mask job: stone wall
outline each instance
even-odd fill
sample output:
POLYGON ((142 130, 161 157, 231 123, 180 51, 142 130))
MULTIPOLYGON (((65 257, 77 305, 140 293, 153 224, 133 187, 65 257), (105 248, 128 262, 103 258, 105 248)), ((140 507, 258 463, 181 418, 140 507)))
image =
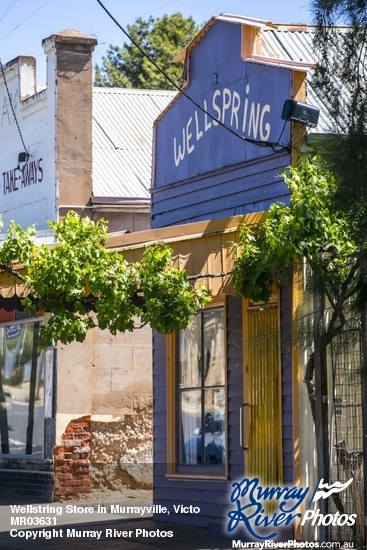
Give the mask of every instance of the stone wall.
POLYGON ((126 416, 124 420, 105 422, 92 420, 88 415, 71 421, 66 428, 62 438, 62 444, 54 448, 54 471, 55 477, 54 500, 59 501, 81 497, 92 490, 97 497, 103 495, 107 497, 112 493, 121 491, 126 488, 133 489, 152 489, 152 408, 147 408, 133 415, 126 416))
POLYGON ((152 411, 151 407, 142 410, 138 413, 128 416, 122 421, 109 422, 91 421, 91 452, 90 456, 91 466, 91 480, 93 490, 101 492, 119 491, 123 488, 138 489, 152 489, 152 448, 153 444, 152 431, 152 411))

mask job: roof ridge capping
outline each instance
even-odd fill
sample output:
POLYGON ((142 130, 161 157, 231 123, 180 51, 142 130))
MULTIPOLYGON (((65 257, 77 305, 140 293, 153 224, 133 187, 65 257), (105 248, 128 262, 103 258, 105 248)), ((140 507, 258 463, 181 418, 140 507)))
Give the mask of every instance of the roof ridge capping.
MULTIPOLYGON (((277 30, 281 31, 290 32, 313 32, 316 27, 316 25, 311 25, 307 23, 277 23, 277 30)), ((264 29, 266 31, 270 29, 264 29)))
POLYGON ((93 92, 101 93, 106 94, 112 94, 117 93, 115 94, 132 95, 169 95, 167 96, 173 95, 178 92, 173 90, 157 89, 149 89, 118 87, 113 86, 111 87, 93 86, 93 92))
POLYGON ((246 26, 251 26, 259 28, 269 27, 274 29, 278 29, 278 24, 273 23, 269 20, 254 18, 222 12, 219 16, 214 16, 215 20, 227 21, 228 22, 239 23, 246 26))

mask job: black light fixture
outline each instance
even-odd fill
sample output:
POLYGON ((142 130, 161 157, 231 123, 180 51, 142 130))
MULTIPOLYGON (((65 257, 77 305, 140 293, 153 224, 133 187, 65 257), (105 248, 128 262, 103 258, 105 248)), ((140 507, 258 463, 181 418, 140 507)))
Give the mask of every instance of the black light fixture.
POLYGON ((22 170, 25 166, 27 163, 29 159, 29 153, 25 151, 23 151, 18 154, 18 169, 22 170))
POLYGON ((29 158, 29 154, 27 152, 23 151, 18 154, 18 164, 27 162, 29 158))
POLYGON ((312 127, 316 127, 318 123, 319 113, 319 108, 290 99, 285 101, 283 108, 281 119, 312 127))

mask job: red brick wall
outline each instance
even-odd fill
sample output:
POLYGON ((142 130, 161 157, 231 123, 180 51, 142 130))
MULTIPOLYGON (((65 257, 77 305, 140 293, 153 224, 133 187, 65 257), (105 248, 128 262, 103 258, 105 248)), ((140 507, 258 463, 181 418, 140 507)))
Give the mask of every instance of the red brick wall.
POLYGON ((55 481, 54 500, 62 500, 80 493, 85 493, 90 492, 91 487, 90 474, 90 416, 84 416, 69 423, 62 437, 62 445, 54 447, 55 481))

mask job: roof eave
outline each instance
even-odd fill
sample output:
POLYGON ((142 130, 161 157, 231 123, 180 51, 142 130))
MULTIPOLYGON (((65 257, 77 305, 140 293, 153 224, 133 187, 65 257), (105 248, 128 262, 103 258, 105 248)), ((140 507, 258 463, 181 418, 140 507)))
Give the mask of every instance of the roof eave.
POLYGON ((263 56, 257 55, 251 55, 253 56, 244 59, 244 61, 256 63, 260 63, 265 65, 282 68, 289 69, 295 71, 307 72, 309 70, 315 69, 318 65, 315 63, 311 63, 299 61, 288 60, 275 58, 271 58, 263 56))

